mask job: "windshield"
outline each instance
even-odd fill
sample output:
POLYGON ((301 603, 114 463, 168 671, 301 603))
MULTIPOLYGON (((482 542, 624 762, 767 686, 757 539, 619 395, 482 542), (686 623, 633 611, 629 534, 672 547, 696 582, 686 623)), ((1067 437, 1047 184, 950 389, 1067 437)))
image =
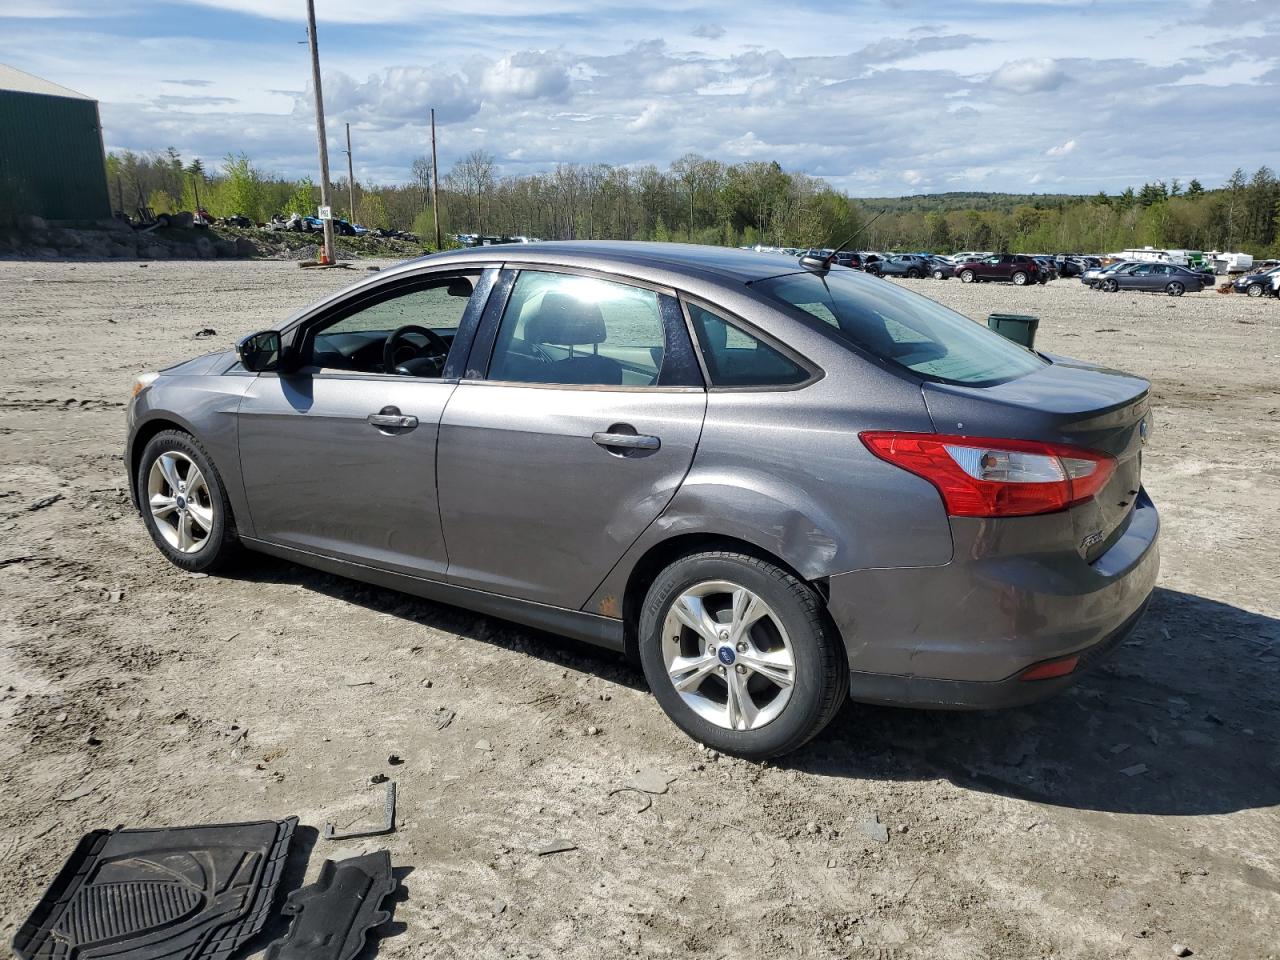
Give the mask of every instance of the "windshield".
POLYGON ((863 350, 927 378, 965 385, 984 385, 1002 382, 1036 371, 1047 365, 1040 357, 942 305, 886 281, 843 270, 827 274, 805 273, 790 274, 752 283, 752 287, 769 298, 799 309, 835 329, 841 336, 863 350))

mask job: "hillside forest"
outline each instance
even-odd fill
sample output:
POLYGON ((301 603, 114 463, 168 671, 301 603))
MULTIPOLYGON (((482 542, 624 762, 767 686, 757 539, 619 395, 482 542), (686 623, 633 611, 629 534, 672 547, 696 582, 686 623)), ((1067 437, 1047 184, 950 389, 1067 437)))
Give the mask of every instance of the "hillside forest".
MULTIPOLYGON (((1238 168, 1223 185, 1208 189, 1198 181, 1156 180, 1114 195, 954 193, 893 198, 850 199, 823 180, 767 162, 729 164, 690 153, 667 167, 560 164, 548 172, 517 176, 501 176, 495 157, 478 149, 440 172, 439 199, 442 233, 570 239, 663 240, 727 245, 832 246, 861 230, 850 246, 861 249, 950 251, 970 249, 1022 252, 1104 252, 1136 246, 1247 251, 1256 257, 1280 255, 1280 179, 1265 165, 1250 175, 1238 168)), ((261 223, 276 214, 315 213, 320 191, 310 179, 294 181, 261 170, 244 154, 226 156, 216 167, 169 150, 155 153, 113 152, 106 157, 112 208, 133 214, 140 205, 159 213, 205 208, 216 218, 241 214, 261 223)), ((426 241, 433 237, 430 159, 414 159, 403 183, 386 185, 338 180, 332 186, 333 213, 369 227, 412 231, 426 241)))

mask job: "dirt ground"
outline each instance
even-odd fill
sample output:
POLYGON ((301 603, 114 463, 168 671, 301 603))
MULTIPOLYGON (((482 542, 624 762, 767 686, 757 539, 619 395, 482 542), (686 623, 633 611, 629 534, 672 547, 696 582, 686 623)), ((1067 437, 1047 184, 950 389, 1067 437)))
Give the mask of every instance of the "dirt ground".
MULTIPOLYGON (((927 713, 849 705, 824 735, 798 754, 767 766, 718 757, 685 740, 664 718, 635 671, 609 653, 264 558, 225 578, 191 577, 163 562, 128 503, 121 459, 131 376, 228 343, 357 276, 355 271, 307 272, 288 262, 0 263, 0 880, 0 932, 7 941, 82 833, 93 828, 298 817, 311 828, 375 823, 381 815, 380 773, 399 783, 399 830, 391 837, 334 844, 303 830, 287 884, 314 877, 323 859, 388 847, 404 888, 376 949, 383 957, 506 958, 695 957, 1164 958, 1180 943, 1202 958, 1280 957, 1280 584, 1276 578, 1280 527, 1280 302, 1206 293, 1182 297, 1092 293, 1071 279, 1032 289, 917 280, 913 287, 978 319, 995 310, 1039 314, 1043 348, 1124 367, 1153 380, 1157 419, 1144 477, 1164 519, 1162 581, 1143 627, 1114 657, 1065 696, 1032 708, 999 713, 927 713), (610 794, 644 767, 672 780, 665 795, 610 794), (577 849, 542 857, 535 851, 560 839, 577 849), (438 730, 441 707, 457 716, 438 730)), ((283 927, 278 921, 254 943, 259 952, 283 927)))

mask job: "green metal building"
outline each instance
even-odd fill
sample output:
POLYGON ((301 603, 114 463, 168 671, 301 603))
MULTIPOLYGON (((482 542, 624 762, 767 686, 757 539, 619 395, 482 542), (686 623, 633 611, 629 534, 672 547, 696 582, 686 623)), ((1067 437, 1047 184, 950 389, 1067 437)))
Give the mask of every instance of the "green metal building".
POLYGON ((111 216, 100 122, 97 102, 81 94, 0 63, 0 222, 16 222, 34 216, 54 221, 85 221, 106 219, 111 216))

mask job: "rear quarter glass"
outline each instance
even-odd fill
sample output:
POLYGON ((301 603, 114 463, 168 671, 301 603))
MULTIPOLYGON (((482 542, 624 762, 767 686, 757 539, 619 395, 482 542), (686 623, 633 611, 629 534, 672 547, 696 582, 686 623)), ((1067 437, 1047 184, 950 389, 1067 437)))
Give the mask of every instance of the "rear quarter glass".
POLYGON ((1045 368, 1046 361, 975 322, 923 296, 894 285, 852 273, 805 273, 787 274, 754 283, 752 288, 771 300, 798 310, 833 329, 841 338, 864 351, 929 380, 972 386, 1002 383, 1045 368))

